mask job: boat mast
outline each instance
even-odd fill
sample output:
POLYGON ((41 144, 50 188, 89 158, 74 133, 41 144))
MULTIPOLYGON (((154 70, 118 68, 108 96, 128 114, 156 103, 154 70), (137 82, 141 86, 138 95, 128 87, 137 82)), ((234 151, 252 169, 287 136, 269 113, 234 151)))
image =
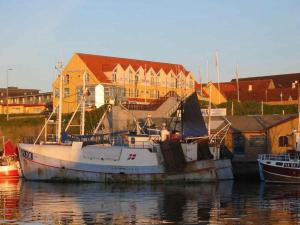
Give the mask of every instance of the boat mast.
POLYGON ((208 135, 210 138, 211 128, 210 129, 211 122, 211 91, 212 93, 211 88, 212 84, 210 81, 209 86, 209 99, 208 114, 208 135))
POLYGON ((220 74, 219 61, 218 52, 216 52, 215 57, 216 68, 217 72, 218 82, 218 93, 219 91, 218 98, 218 104, 222 103, 221 102, 221 95, 220 91, 221 93, 220 84, 220 74))
POLYGON ((240 102, 239 89, 239 66, 240 65, 236 64, 236 71, 235 69, 236 80, 237 94, 237 101, 240 102))
POLYGON ((82 87, 83 97, 82 107, 81 118, 81 124, 80 135, 84 135, 85 131, 85 112, 86 102, 85 100, 87 92, 86 87, 86 80, 87 74, 85 69, 83 76, 83 89, 82 87))
POLYGON ((58 119, 57 138, 57 142, 60 143, 61 143, 61 139, 62 123, 62 114, 63 96, 63 76, 62 71, 63 65, 62 61, 60 61, 56 64, 55 68, 58 70, 60 78, 59 98, 59 102, 58 119))

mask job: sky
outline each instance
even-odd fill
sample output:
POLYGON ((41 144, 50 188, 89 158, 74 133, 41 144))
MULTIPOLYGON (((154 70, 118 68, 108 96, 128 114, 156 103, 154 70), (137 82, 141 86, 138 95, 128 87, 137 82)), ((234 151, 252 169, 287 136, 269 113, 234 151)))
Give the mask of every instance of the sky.
POLYGON ((253 0, 249 1, 231 0, 150 0, 46 0, 0 0, 0 87, 6 87, 8 77, 8 86, 17 86, 21 88, 31 88, 49 91, 57 73, 54 68, 57 61, 61 60, 66 64, 75 52, 86 53, 182 64, 194 73, 195 77, 199 80, 199 69, 203 79, 206 83, 206 66, 207 60, 209 65, 209 80, 217 81, 217 75, 214 60, 215 51, 219 54, 220 81, 228 81, 234 77, 235 65, 239 65, 240 77, 267 75, 300 72, 300 0, 253 0))

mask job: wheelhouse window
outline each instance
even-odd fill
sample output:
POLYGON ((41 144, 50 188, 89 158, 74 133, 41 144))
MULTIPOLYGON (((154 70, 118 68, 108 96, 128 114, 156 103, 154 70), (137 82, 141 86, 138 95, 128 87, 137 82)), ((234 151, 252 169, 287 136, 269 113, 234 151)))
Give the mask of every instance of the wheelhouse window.
POLYGON ((279 146, 280 147, 285 147, 289 146, 289 144, 288 137, 286 136, 280 136, 278 140, 279 146))

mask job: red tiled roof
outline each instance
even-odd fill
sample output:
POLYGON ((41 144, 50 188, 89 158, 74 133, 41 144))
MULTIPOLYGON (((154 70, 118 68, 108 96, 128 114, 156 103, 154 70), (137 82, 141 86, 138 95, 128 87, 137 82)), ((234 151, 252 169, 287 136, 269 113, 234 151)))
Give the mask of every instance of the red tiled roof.
POLYGON ((272 82, 272 80, 271 79, 267 79, 265 80, 243 80, 239 81, 239 89, 242 90, 248 90, 250 85, 252 85, 252 90, 254 91, 258 91, 262 89, 265 90, 265 89, 269 89, 270 85, 272 82))
POLYGON ((127 69, 130 64, 135 71, 140 67, 146 68, 147 72, 152 67, 156 73, 162 68, 168 74, 172 69, 175 74, 182 72, 186 75, 190 72, 183 67, 183 65, 158 62, 149 61, 133 59, 113 57, 108 56, 94 55, 90 54, 76 53, 87 66, 93 73, 97 78, 99 82, 108 83, 110 82, 104 73, 104 72, 111 71, 116 65, 120 64, 123 69, 127 69))
MULTIPOLYGON (((276 88, 292 87, 292 83, 296 81, 296 80, 300 81, 300 73, 293 73, 289 74, 285 74, 275 75, 263 76, 251 77, 243 78, 239 78, 239 81, 250 80, 264 80, 269 79, 273 80, 274 84, 276 88)), ((235 78, 230 81, 235 82, 235 78)))
MULTIPOLYGON (((195 81, 195 90, 199 93, 201 90, 201 86, 204 84, 201 84, 195 81)), ((208 93, 202 88, 202 93, 204 97, 209 97, 208 93)))
MULTIPOLYGON (((274 89, 261 89, 253 91, 244 90, 240 90, 239 94, 240 100, 241 101, 254 101, 261 102, 259 101, 276 102, 280 102, 281 100, 281 92, 282 94, 282 101, 288 101, 291 96, 292 100, 297 100, 298 96, 297 89, 287 88, 276 88, 274 89)), ((237 91, 232 91, 234 92, 227 92, 226 95, 227 100, 237 100, 237 91)))

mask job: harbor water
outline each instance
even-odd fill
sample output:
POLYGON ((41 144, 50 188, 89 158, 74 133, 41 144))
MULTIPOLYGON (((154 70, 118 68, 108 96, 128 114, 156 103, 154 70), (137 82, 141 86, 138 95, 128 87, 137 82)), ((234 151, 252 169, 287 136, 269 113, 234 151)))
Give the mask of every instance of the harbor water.
POLYGON ((57 183, 29 182, 20 180, 12 181, 5 180, 0 182, 0 224, 131 224, 298 224, 300 212, 300 185, 272 185, 261 183, 251 183, 227 181, 218 183, 183 185, 122 185, 118 184, 108 185, 96 183, 83 183, 79 184, 71 183, 57 183))

